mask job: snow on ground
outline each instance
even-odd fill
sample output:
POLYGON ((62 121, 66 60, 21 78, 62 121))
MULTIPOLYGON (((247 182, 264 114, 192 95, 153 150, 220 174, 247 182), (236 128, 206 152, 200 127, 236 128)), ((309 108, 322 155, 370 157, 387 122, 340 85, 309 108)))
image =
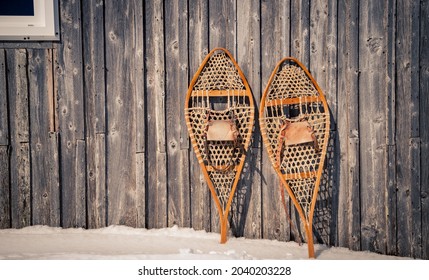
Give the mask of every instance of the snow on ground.
MULTIPOLYGON (((142 260, 221 260, 288 259, 294 260, 307 259, 307 244, 300 246, 294 242, 281 242, 274 240, 258 240, 229 237, 227 244, 219 244, 219 234, 185 228, 174 227, 161 229, 137 229, 124 226, 110 226, 105 228, 88 230, 82 229, 66 229, 43 226, 33 226, 20 229, 8 229, 0 230, 0 259, 29 260, 39 259, 50 260, 89 260, 93 259, 102 260, 113 259, 142 260)), ((406 259, 367 252, 356 252, 343 248, 328 247, 315 244, 316 259, 343 260, 406 259)))

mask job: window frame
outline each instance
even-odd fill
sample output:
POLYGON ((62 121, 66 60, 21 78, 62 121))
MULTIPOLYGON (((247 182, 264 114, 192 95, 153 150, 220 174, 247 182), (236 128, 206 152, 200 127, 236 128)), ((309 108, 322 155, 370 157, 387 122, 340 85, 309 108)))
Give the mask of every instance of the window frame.
POLYGON ((0 16, 0 41, 56 41, 60 40, 59 21, 59 17, 58 0, 34 0, 34 16, 0 16))

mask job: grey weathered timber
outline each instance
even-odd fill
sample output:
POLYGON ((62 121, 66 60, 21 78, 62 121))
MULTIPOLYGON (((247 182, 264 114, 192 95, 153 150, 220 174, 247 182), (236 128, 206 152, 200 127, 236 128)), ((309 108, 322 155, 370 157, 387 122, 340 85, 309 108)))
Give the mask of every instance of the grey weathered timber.
POLYGON ((106 88, 107 118, 107 127, 108 131, 107 140, 107 189, 109 198, 108 203, 108 224, 121 224, 135 227, 137 223, 136 178, 136 145, 130 143, 135 143, 135 85, 136 81, 135 68, 135 63, 137 55, 137 51, 134 44, 136 27, 143 24, 140 17, 135 17, 135 13, 141 6, 140 1, 124 3, 118 0, 117 2, 106 2, 105 12, 107 18, 113 19, 107 23, 105 28, 106 44, 106 50, 107 84, 106 88), (123 9, 117 9, 120 4, 123 9))
MULTIPOLYGON (((290 32, 291 24, 290 1, 277 1, 273 4, 267 1, 261 3, 261 43, 262 47, 261 54, 261 93, 258 97, 259 101, 265 89, 271 74, 277 64, 282 58, 290 55, 290 32)), ((290 240, 290 226, 287 221, 284 210, 281 205, 280 192, 279 186, 280 182, 265 149, 262 149, 261 169, 262 179, 262 219, 263 223, 262 228, 262 237, 267 239, 290 240)), ((287 195, 286 201, 290 201, 287 195)), ((291 203, 287 203, 290 209, 291 203)))
POLYGON ((105 117, 106 113, 105 68, 105 59, 104 55, 100 55, 99 50, 104 50, 104 6, 102 2, 90 0, 82 2, 82 22, 85 27, 83 30, 83 55, 84 77, 85 115, 86 139, 87 179, 86 183, 87 189, 87 194, 88 228, 99 228, 107 225, 106 208, 106 175, 105 142, 106 124, 105 117))
POLYGON ((333 195, 333 200, 337 202, 337 208, 335 214, 334 222, 337 228, 337 236, 336 245, 343 247, 353 248, 355 250, 360 250, 360 215, 359 172, 359 108, 358 104, 359 92, 359 86, 358 82, 359 72, 359 20, 358 22, 359 15, 358 2, 342 0, 338 2, 338 22, 343 22, 338 27, 338 100, 336 124, 338 136, 336 146, 341 151, 339 159, 339 169, 337 175, 339 178, 338 184, 333 195))
MULTIPOLYGON (((188 85, 197 71, 204 58, 208 53, 208 48, 209 40, 207 31, 209 28, 208 17, 209 1, 199 1, 193 0, 189 2, 189 7, 193 7, 189 11, 189 39, 188 52, 189 62, 188 85)), ((205 181, 195 154, 190 147, 188 151, 189 155, 190 183, 191 226, 196 229, 210 231, 211 229, 210 207, 212 200, 208 187, 205 181)))
POLYGON ((386 252, 385 242, 386 238, 386 220, 377 220, 377 217, 386 217, 386 194, 386 173, 379 170, 385 170, 387 165, 386 160, 387 156, 386 139, 386 114, 387 90, 386 83, 388 79, 387 74, 387 40, 388 36, 387 29, 387 21, 375 20, 379 18, 387 19, 389 2, 383 1, 362 1, 359 7, 360 11, 359 18, 359 40, 360 72, 359 88, 361 92, 366 92, 372 94, 359 95, 359 116, 360 154, 360 187, 361 209, 366 209, 361 214, 361 242, 362 250, 368 250, 382 253, 386 252))
POLYGON ((7 76, 9 112, 10 146, 11 151, 10 158, 10 197, 11 221, 12 227, 17 228, 28 226, 31 224, 31 200, 30 165, 29 142, 29 105, 27 67, 27 51, 24 49, 6 50, 7 62, 7 76))
POLYGON ((397 108, 396 106, 396 142, 397 198, 397 206, 399 211, 397 212, 398 252, 402 255, 409 256, 414 255, 417 257, 421 257, 421 235, 420 230, 415 231, 414 227, 421 227, 420 181, 419 178, 420 163, 419 152, 420 148, 419 127, 419 98, 418 94, 419 74, 418 63, 419 39, 418 16, 419 12, 417 3, 398 1, 397 5, 396 56, 396 72, 401 74, 396 76, 397 82, 396 95, 397 108), (416 249, 418 252, 411 252, 416 249), (413 247, 408 245, 413 243, 413 247))
MULTIPOLYGON (((231 52, 246 76, 257 104, 277 62, 287 56, 295 56, 308 67, 326 95, 331 114, 331 137, 314 218, 314 232, 317 242, 358 250, 368 250, 385 254, 429 259, 429 170, 426 162, 429 155, 429 96, 429 1, 314 0, 262 1, 258 0, 186 1, 155 0, 141 1, 61 1, 61 42, 0 41, 0 228, 21 227, 40 224, 52 226, 98 228, 114 224, 151 228, 169 227, 175 224, 218 233, 218 215, 189 140, 183 112, 184 100, 188 85, 207 53, 214 47, 225 47, 231 52)), ((251 238, 297 240, 290 228, 280 201, 278 180, 261 142, 257 118, 254 137, 234 199, 230 218, 231 234, 251 238)), ((297 213, 288 203, 294 219, 297 213)))
POLYGON ((139 24, 135 24, 135 41, 134 39, 135 49, 134 72, 135 80, 134 85, 135 103, 134 101, 135 112, 135 131, 136 159, 136 206, 137 216, 136 227, 145 227, 146 223, 146 205, 145 196, 146 190, 145 171, 145 155, 146 133, 146 110, 145 101, 146 91, 145 87, 146 83, 145 76, 145 32, 145 15, 144 4, 139 1, 134 2, 135 7, 134 14, 135 19, 139 24))
MULTIPOLYGON (((255 119, 252 142, 248 150, 244 167, 236 192, 234 201, 231 211, 236 235, 251 238, 261 238, 262 234, 262 217, 260 209, 262 208, 261 193, 262 189, 261 166, 261 138, 258 127, 258 118, 255 119)), ((237 13, 237 61, 250 86, 255 102, 255 117, 258 113, 261 90, 261 62, 259 58, 259 47, 261 43, 260 29, 261 27, 261 14, 259 0, 246 0, 239 3, 240 7, 237 13)))
MULTIPOLYGON (((58 130, 60 138, 60 156, 61 186, 61 225, 64 227, 83 227, 84 225, 76 220, 76 187, 80 182, 78 178, 80 175, 76 173, 78 169, 77 164, 83 160, 75 157, 83 155, 78 152, 77 140, 84 140, 85 125, 84 116, 82 47, 82 28, 80 20, 81 16, 81 11, 80 2, 60 1, 61 35, 61 42, 56 43, 54 51, 55 83, 55 91, 58 107, 58 130)), ((86 186, 80 186, 82 189, 86 186)))
POLYGON ((0 167, 1 165, 0 172, 0 229, 11 228, 11 218, 10 209, 11 205, 10 196, 10 179, 9 172, 10 168, 9 163, 9 150, 8 146, 0 145, 0 167))
POLYGON ((9 139, 8 116, 8 111, 7 92, 8 94, 7 87, 6 63, 6 54, 4 49, 0 49, 0 145, 9 145, 9 139))
POLYGON ((185 98, 188 85, 188 69, 187 44, 188 40, 187 27, 188 16, 186 11, 188 10, 187 1, 174 1, 165 1, 165 16, 171 23, 172 27, 165 30, 165 58, 168 63, 165 70, 166 76, 166 136, 167 154, 168 158, 167 163, 168 177, 167 181, 168 185, 168 225, 171 226, 176 224, 183 227, 190 227, 191 218, 189 205, 190 201, 189 174, 189 159, 187 135, 187 131, 183 111, 185 98))
POLYGON ((420 114, 420 130, 421 148, 420 155, 422 168, 421 169, 421 194, 420 192, 422 207, 421 211, 422 215, 422 258, 429 259, 429 169, 426 165, 426 160, 429 156, 429 128, 429 118, 427 118, 427 109, 429 106, 429 82, 429 1, 425 0, 421 1, 420 14, 420 50, 419 54, 420 58, 419 63, 420 70, 419 74, 420 78, 419 85, 420 85, 419 92, 421 93, 419 106, 420 114))
POLYGON ((60 194, 58 144, 58 139, 56 134, 50 132, 50 129, 53 109, 50 101, 53 95, 53 71, 52 50, 38 49, 34 49, 28 51, 28 61, 29 101, 31 105, 30 116, 29 114, 31 136, 30 140, 31 154, 31 163, 32 213, 32 223, 52 226, 56 227, 60 226, 60 194))
POLYGON ((318 236, 319 242, 321 238, 325 244, 330 244, 335 230, 334 218, 332 216, 336 211, 336 200, 332 201, 333 188, 337 186, 339 163, 339 154, 334 152, 334 145, 337 143, 338 137, 335 121, 337 118, 337 31, 337 7, 336 3, 324 1, 312 1, 310 8, 310 28, 309 32, 310 48, 310 70, 313 76, 324 93, 327 101, 330 105, 329 109, 331 114, 331 140, 329 145, 323 178, 319 187, 319 198, 315 209, 314 220, 315 234, 318 236))
POLYGON ((164 11, 162 1, 157 0, 145 4, 146 50, 146 65, 147 69, 146 76, 146 94, 147 122, 146 129, 147 133, 150 137, 146 147, 147 164, 146 167, 148 171, 147 178, 146 198, 147 196, 146 212, 147 226, 150 228, 167 226, 168 221, 167 214, 168 208, 167 203, 168 199, 167 194, 167 173, 166 138, 165 134, 166 126, 166 111, 165 98, 166 94, 165 83, 165 74, 164 23, 164 11))

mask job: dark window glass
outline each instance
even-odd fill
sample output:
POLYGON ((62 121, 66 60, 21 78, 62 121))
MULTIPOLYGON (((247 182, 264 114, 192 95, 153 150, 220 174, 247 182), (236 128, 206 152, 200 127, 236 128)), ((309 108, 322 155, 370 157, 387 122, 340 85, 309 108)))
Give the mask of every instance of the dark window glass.
POLYGON ((0 16, 34 16, 34 5, 33 0, 1 0, 0 9, 0 16))

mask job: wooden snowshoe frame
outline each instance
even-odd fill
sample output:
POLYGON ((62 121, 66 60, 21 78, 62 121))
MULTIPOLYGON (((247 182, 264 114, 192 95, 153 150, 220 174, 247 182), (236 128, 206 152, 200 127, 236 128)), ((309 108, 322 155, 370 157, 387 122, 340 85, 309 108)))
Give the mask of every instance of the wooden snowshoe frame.
POLYGON ((190 139, 202 171, 211 193, 220 217, 221 235, 220 243, 225 243, 227 239, 228 216, 233 198, 244 164, 247 150, 250 144, 254 122, 255 111, 252 93, 245 77, 233 57, 225 48, 215 48, 205 57, 189 86, 185 103, 185 117, 190 139), (235 136, 233 142, 229 139, 214 141, 207 141, 208 124, 214 121, 227 121, 234 122, 235 136))
POLYGON ((329 138, 330 120, 329 110, 325 97, 317 83, 303 64, 293 57, 286 57, 279 62, 272 73, 261 100, 259 120, 263 141, 273 166, 280 179, 282 185, 286 190, 298 212, 306 233, 309 257, 314 259, 314 249, 312 228, 313 216, 320 183, 323 171, 329 138), (316 138, 316 144, 311 142, 294 144, 287 144, 282 137, 285 121, 298 123, 303 119, 307 120, 316 138))

